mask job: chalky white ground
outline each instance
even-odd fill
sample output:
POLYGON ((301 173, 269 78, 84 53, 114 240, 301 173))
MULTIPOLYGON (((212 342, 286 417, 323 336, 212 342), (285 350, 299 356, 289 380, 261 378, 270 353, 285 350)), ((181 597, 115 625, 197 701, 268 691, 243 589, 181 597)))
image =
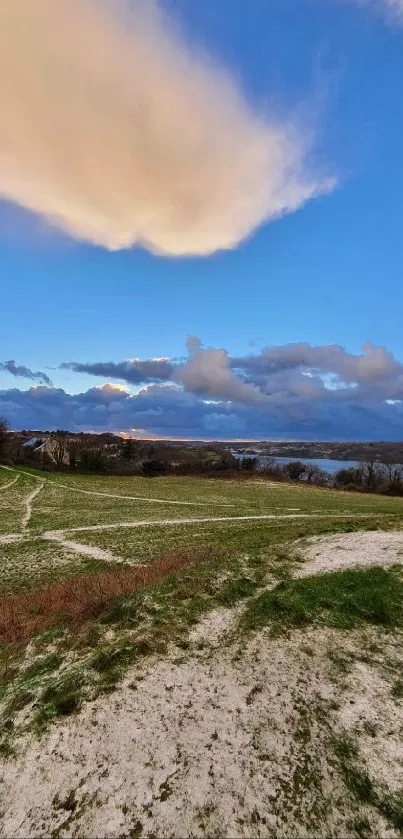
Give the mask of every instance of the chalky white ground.
MULTIPOLYGON (((208 615, 190 635, 191 649, 178 660, 178 649, 162 660, 148 660, 141 671, 133 669, 116 692, 86 705, 77 716, 53 725, 40 742, 27 738, 19 743, 16 757, 6 762, 1 770, 0 835, 6 837, 46 836, 61 827, 58 836, 97 837, 155 834, 165 836, 277 836, 308 835, 303 823, 314 803, 323 798, 335 803, 341 782, 328 762, 321 726, 314 727, 308 750, 320 767, 321 788, 305 788, 296 810, 287 796, 292 773, 304 759, 295 736, 299 717, 298 704, 336 699, 333 727, 360 734, 359 756, 373 780, 393 791, 403 787, 402 705, 393 700, 385 671, 355 658, 347 686, 336 683, 328 650, 340 651, 338 632, 326 629, 295 632, 287 639, 268 640, 266 633, 253 636, 246 644, 229 637, 239 610, 219 610, 208 615), (74 802, 73 809, 63 808, 65 800, 74 802), (364 722, 377 734, 365 733, 364 722)), ((307 561, 298 572, 303 575, 358 565, 402 563, 403 533, 366 532, 316 538, 304 543, 307 561)), ((331 805, 325 814, 320 835, 348 835, 347 820, 351 811, 331 805)), ((398 836, 375 811, 367 812, 374 835, 398 836)), ((343 653, 359 648, 359 639, 352 633, 343 637, 343 653)))

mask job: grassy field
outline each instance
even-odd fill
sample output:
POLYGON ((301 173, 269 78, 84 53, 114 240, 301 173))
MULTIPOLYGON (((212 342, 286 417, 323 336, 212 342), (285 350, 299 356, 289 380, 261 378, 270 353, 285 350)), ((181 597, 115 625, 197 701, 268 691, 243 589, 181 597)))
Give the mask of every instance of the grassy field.
MULTIPOLYGON (((267 630, 271 639, 315 628, 317 632, 400 632, 403 624, 401 571, 399 567, 353 569, 296 580, 302 560, 296 540, 323 534, 402 530, 403 500, 274 483, 257 478, 236 480, 171 477, 156 478, 75 476, 0 469, 0 644, 2 675, 0 694, 1 751, 9 759, 21 735, 40 736, 55 718, 69 718, 88 701, 115 690, 127 672, 151 656, 166 656, 173 647, 178 663, 187 657, 193 628, 216 611, 242 608, 233 639, 247 639, 267 630)), ((375 805, 373 792, 373 810, 380 815, 390 803, 392 832, 403 828, 399 795, 375 805)), ((352 773, 357 761, 354 748, 344 755, 339 740, 334 757, 352 773)), ((403 674, 396 658, 390 691, 399 704, 403 674)), ((366 835, 363 827, 356 826, 350 835, 366 835)))
POLYGON ((403 508, 403 500, 270 483, 260 480, 226 480, 192 478, 160 478, 152 480, 136 477, 124 478, 16 473, 0 468, 0 592, 4 595, 31 589, 80 572, 99 571, 104 565, 103 551, 109 552, 112 562, 134 564, 148 563, 166 554, 183 550, 207 550, 212 546, 239 552, 264 553, 270 546, 308 535, 342 530, 400 527, 403 508), (50 531, 59 531, 59 544, 44 537, 50 531), (63 538, 72 544, 68 547, 61 544, 63 538), (85 554, 77 545, 86 546, 88 550, 85 554))

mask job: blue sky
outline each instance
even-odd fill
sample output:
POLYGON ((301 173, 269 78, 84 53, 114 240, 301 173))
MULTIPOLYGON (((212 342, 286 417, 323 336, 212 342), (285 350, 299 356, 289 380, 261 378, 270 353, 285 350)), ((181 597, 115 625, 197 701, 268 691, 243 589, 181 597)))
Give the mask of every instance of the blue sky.
MULTIPOLYGON (((401 201, 403 189, 402 137, 403 113, 400 84, 403 74, 403 22, 388 15, 387 3, 356 3, 345 0, 226 0, 192 3, 187 0, 166 0, 167 17, 180 27, 180 38, 195 52, 206 52, 234 78, 248 107, 266 119, 286 120, 315 137, 309 163, 322 178, 335 178, 333 186, 294 211, 250 229, 246 240, 206 255, 155 255, 141 245, 112 251, 48 225, 43 215, 19 207, 6 195, 0 207, 0 255, 3 277, 0 358, 46 374, 58 391, 44 392, 39 379, 15 374, 5 363, 0 371, 0 410, 15 427, 140 428, 140 434, 161 436, 401 438, 403 335, 401 324, 403 251, 401 201), (294 374, 316 382, 321 391, 307 397, 295 383, 270 379, 285 369, 283 360, 275 370, 271 361, 257 379, 246 364, 233 367, 231 358, 266 358, 264 347, 306 343, 318 348, 340 345, 359 362, 365 341, 382 348, 386 361, 360 377, 345 379, 344 363, 328 371, 325 362, 310 364, 303 352, 293 363, 294 374), (91 364, 163 357, 173 359, 176 370, 167 381, 145 377, 135 383, 63 367, 63 363, 91 364), (261 395, 254 397, 213 379, 218 357, 203 355, 205 348, 225 349, 225 374, 261 395), (114 388, 99 390, 104 384, 129 386, 129 394, 114 393, 114 411, 104 406, 114 388), (186 336, 197 336, 202 342, 187 355, 186 336), (193 381, 187 371, 197 368, 196 360, 207 369, 193 381), (327 384, 337 375, 338 401, 327 384)), ((39 191, 44 169, 38 175, 30 161, 39 191)), ((215 199, 213 182, 210 199, 212 211, 215 199)), ((27 163, 16 156, 14 167, 27 163)), ((130 199, 136 204, 135 188, 130 199)))

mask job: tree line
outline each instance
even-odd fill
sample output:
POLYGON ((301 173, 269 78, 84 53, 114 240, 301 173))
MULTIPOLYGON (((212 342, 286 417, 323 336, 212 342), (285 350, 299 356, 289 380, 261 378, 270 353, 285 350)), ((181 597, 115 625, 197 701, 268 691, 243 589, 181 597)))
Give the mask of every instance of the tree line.
MULTIPOLYGON (((313 463, 296 460, 283 464, 277 462, 273 459, 266 459, 265 466, 259 469, 259 475, 274 480, 281 481, 302 482, 312 485, 362 492, 373 492, 382 494, 403 495, 403 464, 389 463, 383 463, 373 459, 369 459, 349 468, 342 468, 334 474, 329 473, 313 463)), ((245 472, 253 472, 259 467, 256 458, 244 458, 240 463, 241 470, 245 472)))
POLYGON ((296 460, 281 465, 273 458, 266 460, 262 469, 256 458, 248 457, 238 460, 229 452, 218 444, 199 445, 194 447, 161 441, 136 440, 132 438, 122 438, 109 433, 101 434, 71 433, 63 429, 45 433, 39 432, 33 437, 31 432, 11 433, 6 418, 0 417, 0 462, 12 465, 37 467, 46 470, 106 474, 157 476, 166 474, 238 477, 252 477, 258 468, 260 477, 272 480, 294 482, 359 492, 371 492, 403 496, 403 464, 383 463, 373 459, 369 459, 350 468, 342 468, 333 476, 313 463, 296 460))

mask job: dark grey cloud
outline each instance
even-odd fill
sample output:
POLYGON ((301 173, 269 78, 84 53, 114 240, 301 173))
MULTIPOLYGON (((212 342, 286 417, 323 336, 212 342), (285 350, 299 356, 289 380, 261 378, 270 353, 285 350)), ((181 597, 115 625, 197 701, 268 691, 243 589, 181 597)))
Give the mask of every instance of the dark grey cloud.
POLYGON ((28 379, 43 384, 52 385, 51 379, 43 371, 34 371, 23 365, 17 365, 15 360, 7 360, 9 361, 0 362, 0 369, 8 372, 14 376, 28 379))
POLYGON ((339 345, 314 346, 304 342, 264 348, 260 353, 231 358, 224 348, 204 347, 198 338, 190 337, 187 342, 187 359, 132 359, 121 362, 65 363, 62 368, 101 377, 104 381, 100 386, 72 395, 61 389, 50 387, 47 375, 7 362, 2 367, 15 375, 23 375, 40 383, 24 392, 16 389, 1 391, 0 396, 0 414, 6 416, 14 427, 56 428, 65 427, 74 430, 122 430, 139 429, 142 435, 227 438, 362 439, 398 439, 402 437, 403 405, 403 365, 384 347, 367 342, 359 354, 352 354, 339 345), (142 386, 135 395, 115 380, 142 386))
POLYGON ((208 438, 220 439, 237 438, 348 439, 400 439, 403 425, 403 401, 390 403, 373 399, 365 403, 338 399, 337 393, 325 392, 322 399, 287 394, 262 404, 237 404, 222 400, 206 400, 195 394, 187 392, 179 385, 154 384, 144 388, 134 396, 116 386, 108 385, 72 395, 61 389, 37 386, 25 391, 16 389, 0 391, 0 414, 8 418, 13 428, 31 428, 52 429, 63 427, 73 430, 115 431, 137 429, 142 436, 208 438))
POLYGON ((171 378, 174 370, 174 366, 170 359, 165 358, 161 359, 148 359, 144 360, 134 359, 127 360, 120 362, 96 362, 92 363, 74 362, 66 362, 60 365, 62 369, 70 369, 75 372, 84 373, 108 379, 110 378, 124 381, 133 384, 140 384, 155 381, 165 381, 171 378))

